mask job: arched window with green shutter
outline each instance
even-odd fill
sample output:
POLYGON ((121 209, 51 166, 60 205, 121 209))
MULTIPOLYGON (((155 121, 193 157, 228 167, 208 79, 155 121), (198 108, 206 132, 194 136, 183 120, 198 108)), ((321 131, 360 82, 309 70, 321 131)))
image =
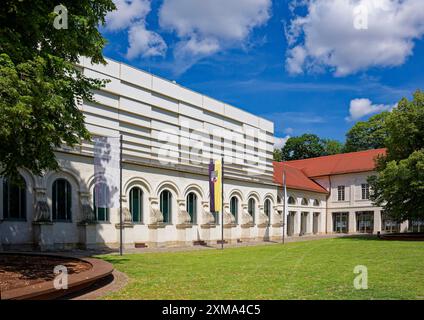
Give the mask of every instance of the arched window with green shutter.
POLYGON ((197 222, 197 195, 193 192, 192 192, 187 195, 186 204, 186 209, 189 214, 191 218, 191 222, 192 224, 196 224, 197 222))
POLYGON ((235 218, 235 223, 238 223, 238 198, 235 196, 233 196, 230 200, 230 212, 232 213, 235 218))
POLYGON ((26 220, 26 184, 24 179, 19 175, 18 181, 12 182, 8 179, 3 180, 3 216, 4 220, 26 220))
POLYGON ((162 212, 163 216, 163 222, 168 224, 171 223, 172 219, 172 195, 170 191, 169 190, 165 190, 161 192, 160 197, 160 211, 162 212))
POLYGON ((143 219, 143 194, 142 190, 138 187, 133 187, 130 191, 130 211, 132 215, 132 221, 135 223, 142 223, 143 219))
POLYGON ((109 221, 109 209, 107 203, 109 202, 110 198, 110 192, 108 187, 107 184, 103 183, 99 183, 97 184, 96 184, 93 190, 93 207, 96 220, 96 221, 101 222, 105 222, 109 221), (99 199, 96 198, 98 197, 99 199))
POLYGON ((62 222, 67 222, 72 220, 72 211, 71 213, 72 205, 72 188, 70 183, 65 179, 61 178, 54 181, 52 188, 52 217, 53 221, 62 222))
POLYGON ((264 211, 267 217, 270 217, 271 211, 271 201, 268 199, 266 199, 264 205, 264 211))
POLYGON ((255 214, 256 206, 256 202, 254 198, 250 198, 248 201, 248 211, 250 215, 251 215, 253 219, 253 223, 255 223, 255 214))

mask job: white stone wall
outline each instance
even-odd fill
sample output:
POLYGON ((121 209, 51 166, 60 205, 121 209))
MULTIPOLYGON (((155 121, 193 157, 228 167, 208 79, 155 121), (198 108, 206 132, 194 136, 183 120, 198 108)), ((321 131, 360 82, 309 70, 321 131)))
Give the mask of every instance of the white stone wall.
MULTIPOLYGON (((125 208, 129 208, 129 195, 131 188, 138 186, 143 192, 143 222, 133 224, 131 228, 125 229, 125 237, 124 242, 131 247, 136 243, 145 243, 150 246, 174 245, 179 244, 191 244, 195 241, 200 240, 214 243, 221 238, 221 229, 219 225, 205 230, 200 226, 204 223, 201 209, 209 210, 209 189, 208 176, 199 174, 155 167, 143 166, 135 164, 125 163, 123 171, 123 204, 125 208), (160 193, 166 189, 172 192, 172 220, 170 224, 156 230, 149 227, 152 218, 150 214, 151 205, 154 201, 158 201, 160 193), (177 229, 178 208, 185 208, 188 192, 195 192, 197 196, 197 217, 198 223, 182 230, 177 229)), ((56 249, 80 243, 78 224, 81 220, 81 194, 88 194, 92 205, 92 197, 94 185, 94 172, 93 159, 76 154, 58 152, 57 156, 61 166, 61 171, 48 173, 42 178, 33 179, 29 174, 24 174, 27 184, 27 221, 5 221, 0 224, 2 244, 31 244, 33 231, 33 213, 35 200, 31 192, 34 188, 44 190, 47 198, 50 209, 52 205, 52 187, 55 180, 59 178, 65 178, 72 186, 72 219, 68 222, 54 222, 51 227, 52 231, 51 237, 56 249)), ((242 217, 243 209, 247 212, 247 202, 250 197, 256 198, 256 216, 254 220, 258 221, 265 199, 270 199, 274 209, 277 202, 277 186, 252 182, 226 179, 224 186, 224 205, 229 213, 229 204, 231 196, 237 196, 239 200, 239 223, 226 230, 226 240, 234 242, 241 238, 253 240, 259 239, 263 240, 268 237, 281 235, 281 231, 272 229, 271 225, 261 229, 257 224, 245 229, 241 227, 243 221, 242 217)), ((110 208, 110 220, 106 222, 99 222, 95 225, 94 240, 97 245, 116 247, 119 242, 119 208, 110 208)))
MULTIPOLYGON (((318 223, 317 234, 322 234, 326 233, 326 213, 327 199, 326 194, 294 189, 288 189, 287 193, 289 197, 293 197, 295 200, 295 204, 288 204, 288 212, 295 212, 294 236, 299 236, 301 232, 301 215, 303 211, 308 214, 307 218, 306 231, 305 235, 313 235, 313 217, 314 213, 319 214, 318 223), (314 200, 318 200, 318 206, 314 204, 314 200), (306 200, 306 204, 301 203, 304 198, 306 200)), ((283 210, 284 208, 284 198, 284 194, 282 188, 279 188, 279 199, 281 200, 279 210, 283 210)), ((286 222, 287 224, 287 217, 286 222)))
POLYGON ((374 225, 373 232, 376 233, 381 230, 381 214, 382 208, 373 206, 372 201, 362 199, 362 184, 367 183, 367 178, 376 173, 372 172, 362 172, 360 173, 355 173, 335 175, 329 177, 314 179, 314 180, 322 185, 330 192, 327 203, 327 229, 328 233, 333 233, 333 213, 340 212, 345 212, 349 213, 349 218, 348 229, 349 233, 357 233, 357 212, 368 211, 374 212, 374 225), (338 201, 338 186, 345 186, 345 201, 338 201))

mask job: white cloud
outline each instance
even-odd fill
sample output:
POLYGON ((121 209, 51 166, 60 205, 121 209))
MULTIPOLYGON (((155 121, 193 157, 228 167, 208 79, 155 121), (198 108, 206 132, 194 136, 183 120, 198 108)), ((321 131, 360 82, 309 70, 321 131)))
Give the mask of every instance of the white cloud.
POLYGON ((348 121, 354 121, 359 119, 368 115, 379 113, 385 111, 389 111, 396 107, 396 103, 395 105, 373 104, 371 100, 364 98, 360 99, 355 99, 350 102, 350 106, 349 111, 350 115, 345 119, 348 121))
POLYGON ((287 136, 283 138, 275 137, 274 142, 274 149, 280 149, 284 147, 287 141, 290 137, 288 134, 287 136))
POLYGON ((121 30, 126 29, 136 22, 141 20, 144 21, 146 16, 148 15, 151 9, 150 4, 150 0, 113 0, 114 3, 117 9, 107 14, 106 19, 106 29, 110 31, 117 31, 121 30))
POLYGON ((289 127, 290 128, 287 128, 283 131, 287 134, 292 134, 294 131, 294 129, 289 127))
POLYGON ((286 64, 287 71, 291 74, 299 74, 303 73, 303 66, 307 57, 307 51, 301 46, 297 46, 289 50, 287 57, 286 64))
POLYGON ((137 25, 133 25, 129 30, 128 35, 129 47, 126 55, 128 59, 132 59, 140 56, 144 57, 159 56, 164 56, 167 50, 167 46, 165 42, 160 35, 154 32, 145 29, 144 23, 137 25))
POLYGON ((151 10, 151 0, 114 0, 117 10, 109 13, 106 17, 106 30, 111 31, 117 31, 128 30, 128 41, 129 45, 126 56, 129 59, 134 59, 141 56, 141 57, 164 56, 167 50, 167 46, 164 40, 158 33, 146 29, 146 18, 151 10))
POLYGON ((344 76, 368 69, 372 67, 388 67, 401 65, 413 54, 414 40, 419 39, 424 35, 424 1, 420 0, 311 0, 307 1, 295 1, 291 3, 291 8, 295 11, 296 6, 306 6, 307 12, 306 16, 296 16, 291 20, 286 29, 286 37, 289 44, 286 60, 286 69, 292 74, 298 74, 308 71, 314 71, 328 68, 333 71, 336 76, 344 76), (356 9, 359 4, 369 12, 366 16, 368 24, 367 29, 356 29, 358 16, 356 9))
POLYGON ((181 71, 184 71, 197 61, 216 52, 230 48, 245 45, 253 29, 266 24, 270 17, 271 0, 164 0, 159 12, 159 23, 162 28, 169 31, 175 32, 179 39, 174 52, 177 63, 181 64, 181 71))

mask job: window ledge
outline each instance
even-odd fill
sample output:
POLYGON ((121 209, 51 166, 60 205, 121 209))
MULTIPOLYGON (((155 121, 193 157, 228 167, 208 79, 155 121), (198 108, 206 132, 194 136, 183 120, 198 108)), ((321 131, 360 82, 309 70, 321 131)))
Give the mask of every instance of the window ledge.
POLYGON ((0 223, 5 222, 28 222, 27 219, 16 219, 10 218, 6 218, 4 219, 0 219, 0 223))

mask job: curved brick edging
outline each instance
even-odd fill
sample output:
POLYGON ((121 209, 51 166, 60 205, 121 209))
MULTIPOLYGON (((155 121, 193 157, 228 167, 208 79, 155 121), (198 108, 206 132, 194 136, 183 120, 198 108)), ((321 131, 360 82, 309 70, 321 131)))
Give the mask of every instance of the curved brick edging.
POLYGON ((75 293, 70 296, 66 296, 60 299, 71 300, 94 300, 107 298, 108 295, 119 291, 126 287, 130 281, 128 276, 126 274, 115 269, 112 274, 113 280, 106 284, 100 282, 104 281, 102 280, 98 283, 94 284, 86 289, 75 293))
POLYGON ((1 299, 6 300, 49 300, 54 299, 79 291, 108 276, 112 273, 114 269, 113 265, 108 262, 99 259, 89 258, 82 258, 60 254, 31 253, 13 252, 0 252, 0 254, 14 255, 41 256, 69 259, 76 259, 88 263, 93 267, 89 270, 76 274, 72 274, 68 276, 68 289, 58 290, 54 288, 53 281, 48 281, 29 286, 1 292, 1 299))
POLYGON ((408 241, 424 241, 424 233, 389 233, 385 234, 379 234, 378 237, 383 240, 389 240, 408 241))

